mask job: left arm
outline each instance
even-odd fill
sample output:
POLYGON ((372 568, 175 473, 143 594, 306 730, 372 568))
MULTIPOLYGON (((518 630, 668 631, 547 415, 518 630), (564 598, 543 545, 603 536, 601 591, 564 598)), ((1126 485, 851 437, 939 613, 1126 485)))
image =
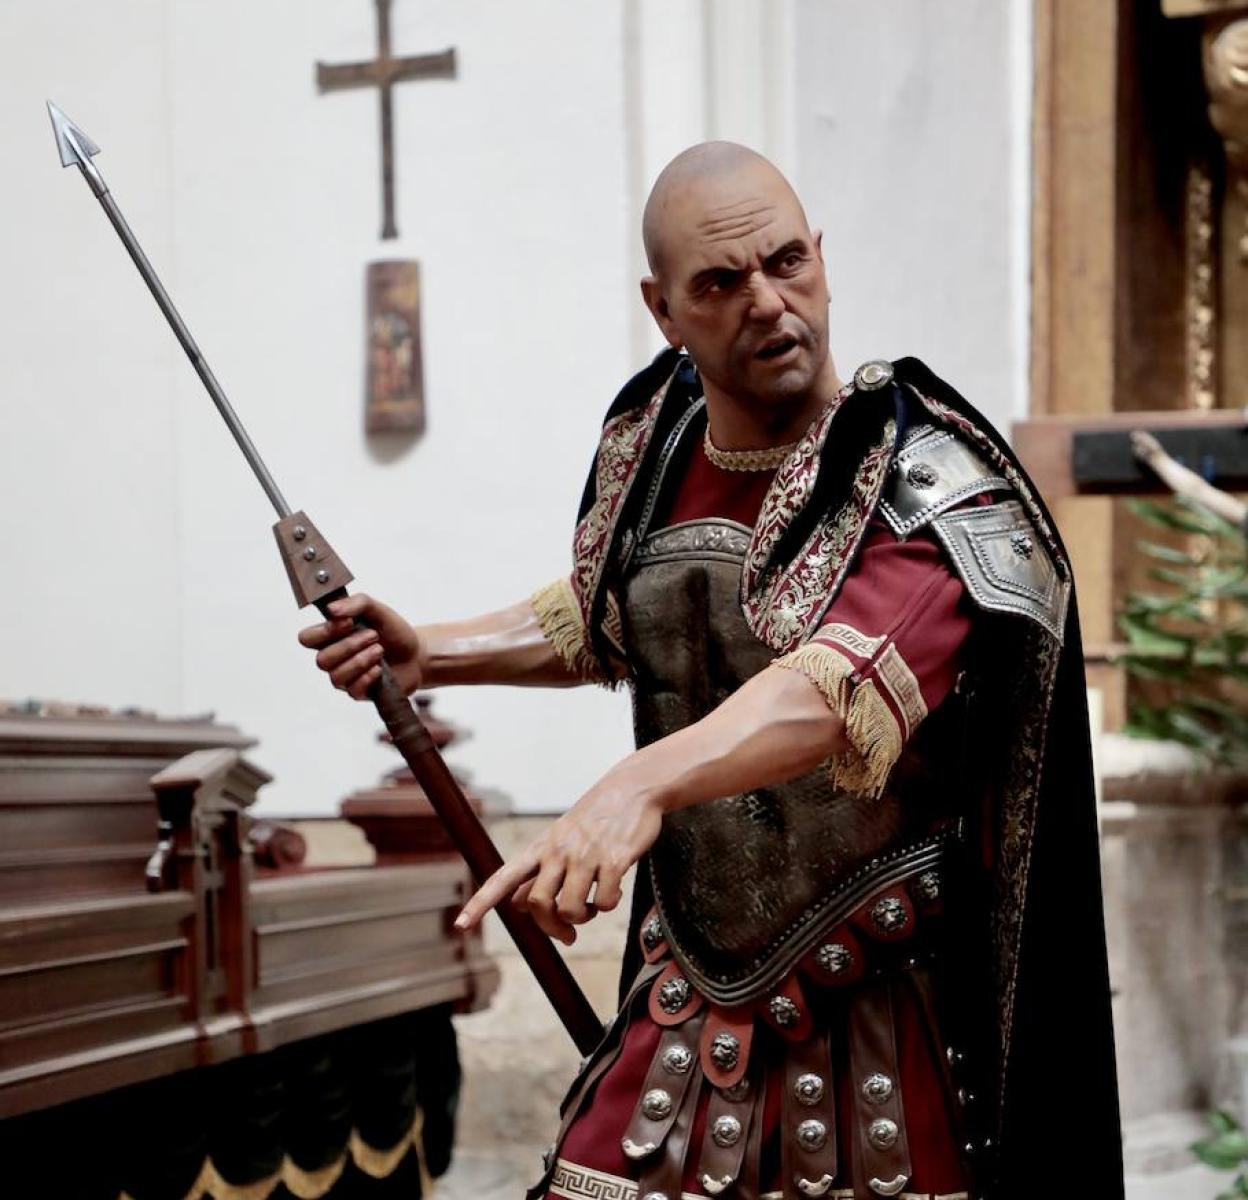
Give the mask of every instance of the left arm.
POLYGON ((771 666, 751 678, 702 720, 648 745, 620 761, 521 855, 498 870, 465 905, 455 925, 462 931, 476 926, 488 910, 508 899, 529 912, 548 934, 569 945, 576 939, 575 926, 620 904, 622 878, 657 838, 664 813, 712 799, 776 784, 804 773, 846 750, 844 717, 830 707, 823 693, 803 673, 771 666))

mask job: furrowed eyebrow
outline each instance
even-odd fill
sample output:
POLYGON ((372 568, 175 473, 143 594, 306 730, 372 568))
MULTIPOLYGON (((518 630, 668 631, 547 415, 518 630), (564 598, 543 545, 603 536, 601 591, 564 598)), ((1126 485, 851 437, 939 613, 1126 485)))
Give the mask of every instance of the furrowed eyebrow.
POLYGON ((805 242, 800 238, 791 240, 768 256, 765 261, 766 265, 771 266, 780 262, 787 256, 796 251, 805 252, 805 242))
POLYGON ((734 279, 740 278, 744 271, 740 268, 728 265, 712 266, 698 272, 691 281, 691 285, 694 289, 698 289, 722 277, 728 277, 734 279))

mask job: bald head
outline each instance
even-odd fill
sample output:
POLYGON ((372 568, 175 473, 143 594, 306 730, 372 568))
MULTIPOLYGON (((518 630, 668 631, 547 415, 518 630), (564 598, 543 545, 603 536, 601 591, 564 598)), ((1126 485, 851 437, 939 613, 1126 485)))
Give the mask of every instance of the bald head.
POLYGON ((668 250, 675 242, 714 223, 731 220, 733 213, 749 209, 751 199, 766 202, 792 203, 805 223, 805 215, 789 182, 769 160, 745 146, 728 141, 709 141, 690 147, 675 157, 660 173, 651 190, 644 209, 642 231, 645 251, 651 272, 659 277, 668 260, 668 250))
POLYGON ((697 366, 709 399, 733 396, 737 402, 780 414, 781 425, 826 394, 834 394, 835 371, 828 352, 827 324, 829 299, 819 235, 811 231, 801 205, 788 181, 766 158, 739 144, 717 141, 695 145, 672 160, 657 178, 644 209, 643 236, 651 273, 640 281, 643 299, 670 346, 684 349, 697 366))

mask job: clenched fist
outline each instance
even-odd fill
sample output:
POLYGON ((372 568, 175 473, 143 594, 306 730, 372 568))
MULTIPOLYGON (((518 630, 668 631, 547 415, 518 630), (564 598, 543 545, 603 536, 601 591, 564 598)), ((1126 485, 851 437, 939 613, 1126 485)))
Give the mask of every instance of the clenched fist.
POLYGON ((407 695, 422 685, 424 672, 421 641, 412 625, 394 610, 364 594, 358 593, 332 603, 329 607, 332 619, 303 629, 298 636, 303 646, 317 650, 316 665, 327 673, 334 687, 347 692, 355 700, 365 700, 370 687, 380 676, 383 656, 407 695))

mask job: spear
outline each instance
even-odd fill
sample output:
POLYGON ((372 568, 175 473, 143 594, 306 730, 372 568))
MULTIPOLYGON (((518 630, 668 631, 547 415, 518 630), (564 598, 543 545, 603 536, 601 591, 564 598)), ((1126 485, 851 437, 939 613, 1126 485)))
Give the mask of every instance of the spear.
MULTIPOLYGON (((345 596, 353 577, 304 512, 291 510, 116 203, 92 158, 100 148, 54 104, 47 102, 62 167, 77 166, 105 212, 278 515, 273 529, 299 608, 313 604, 328 618, 328 605, 345 596)), ((480 885, 503 864, 503 860, 438 751, 425 725, 383 660, 381 676, 368 693, 393 740, 480 885)), ((499 916, 581 1053, 588 1054, 602 1038, 603 1026, 554 945, 530 916, 505 903, 498 908, 499 916)))

